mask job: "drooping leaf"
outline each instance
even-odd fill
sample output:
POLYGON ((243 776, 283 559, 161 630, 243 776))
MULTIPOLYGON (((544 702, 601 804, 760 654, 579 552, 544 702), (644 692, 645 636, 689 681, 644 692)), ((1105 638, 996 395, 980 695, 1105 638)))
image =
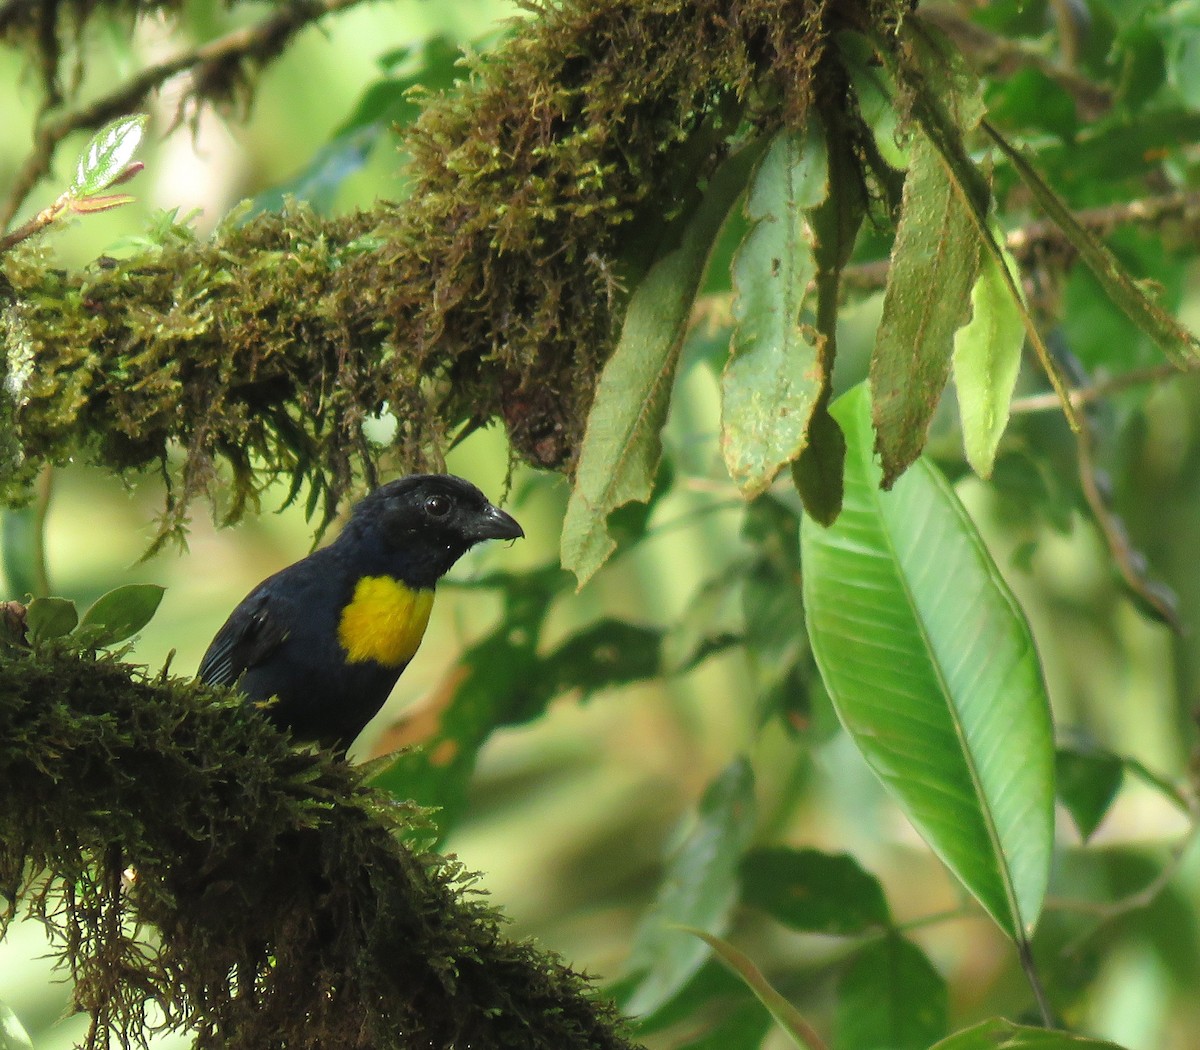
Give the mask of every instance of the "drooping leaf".
POLYGON ((631 297, 617 347, 602 372, 588 420, 561 536, 562 565, 575 573, 580 587, 594 575, 616 546, 607 529, 608 514, 625 503, 648 500, 661 452, 660 431, 666 416, 679 350, 710 252, 720 230, 763 148, 756 142, 729 158, 716 172, 684 232, 681 243, 652 266, 631 297))
POLYGON ((1045 181, 1025 156, 985 122, 984 126, 1048 216, 1059 228, 1116 304, 1173 360, 1184 367, 1194 367, 1200 360, 1200 340, 1148 296, 1143 289, 1098 237, 1079 222, 1068 205, 1045 181))
POLYGON ((818 104, 824 127, 829 174, 827 199, 808 213, 814 241, 815 279, 815 327, 818 334, 818 360, 824 383, 809 421, 806 445, 792 463, 792 478, 806 513, 822 524, 831 524, 840 513, 846 445, 840 428, 829 412, 832 374, 837 353, 837 335, 843 269, 851 257, 868 208, 868 196, 857 148, 858 132, 843 109, 819 97, 818 104))
POLYGON ((839 980, 834 1043, 840 1050, 924 1050, 947 1030, 948 995, 946 983, 917 945, 894 933, 871 942, 855 955, 839 980))
POLYGON ((120 180, 130 166, 143 139, 149 118, 145 113, 118 118, 108 123, 92 136, 78 160, 75 175, 69 190, 73 197, 80 198, 97 194, 120 180))
MULTIPOLYGON (((1007 425, 1012 397, 1020 367, 1025 331, 1020 312, 996 263, 989 254, 982 257, 979 275, 971 294, 972 317, 954 336, 953 373, 960 409, 967 460, 981 478, 990 478, 999 442, 1007 425)), ((1015 261, 1002 249, 1014 278, 1017 273, 1015 261)))
POLYGON ((79 623, 78 631, 90 646, 103 647, 123 642, 145 626, 155 614, 166 590, 163 586, 148 584, 130 584, 113 589, 96 600, 84 614, 79 623))
POLYGON ((5 1003, 0 1000, 0 1050, 33 1050, 33 1044, 26 1030, 13 1010, 5 1003))
POLYGON ((1125 766, 1120 757, 1100 748, 1070 747, 1058 747, 1056 754, 1056 779, 1058 796, 1066 808, 1085 842, 1091 837, 1106 815, 1122 784, 1125 766))
POLYGON ((79 619, 75 603, 69 599, 48 596, 34 599, 27 607, 25 620, 27 635, 31 644, 50 639, 65 636, 75 628, 79 619))
POLYGON ((638 928, 627 969, 641 977, 623 1004, 624 1012, 634 1015, 650 1013, 676 993, 702 965, 710 952, 704 943, 678 929, 681 925, 716 934, 723 933, 737 898, 739 864, 754 827, 754 785, 750 765, 740 758, 726 768, 706 790, 688 829, 668 857, 656 900, 638 928))
POLYGON ((737 251, 732 267, 734 328, 729 359, 722 376, 721 446, 729 474, 745 496, 752 497, 765 491, 782 465, 793 461, 806 444, 809 419, 825 382, 819 355, 819 334, 801 323, 801 307, 816 270, 811 233, 804 212, 820 204, 827 192, 827 167, 823 137, 812 127, 801 134, 785 129, 776 134, 755 173, 748 190, 745 213, 753 224, 737 251))
POLYGON ((930 1050, 1124 1050, 1114 1043, 1077 1036, 1066 1032, 1014 1024, 1004 1019, 996 1018, 988 1020, 952 1035, 933 1046, 930 1050))
POLYGON ((833 411, 847 434, 846 503, 836 524, 827 530, 805 517, 801 530, 804 597, 810 639, 819 669, 844 725, 888 791, 895 797, 924 838, 1005 931, 1018 940, 1034 928, 1047 885, 1053 833, 1053 745, 1049 707, 1036 651, 1024 617, 952 489, 932 465, 920 459, 890 493, 881 491, 871 449, 870 406, 862 384, 837 402, 833 411))
POLYGON ((970 212, 950 178, 934 145, 923 133, 915 134, 901 212, 870 369, 878 450, 883 464, 882 482, 886 488, 917 458, 925 444, 928 426, 946 383, 950 368, 954 334, 966 319, 970 295, 979 263, 979 240, 970 212))
MULTIPOLYGON (((981 95, 978 81, 949 39, 919 18, 906 19, 901 31, 904 47, 894 52, 879 52, 905 93, 915 121, 940 156, 948 179, 957 190, 984 252, 990 256, 1020 315, 1029 340, 1062 405, 1063 412, 1073 430, 1081 429, 1077 411, 1069 398, 1064 377, 1023 300, 991 224, 992 195, 989 182, 968 151, 963 133, 980 123, 981 95)), ((942 287, 930 286, 929 295, 942 294, 942 287)))
POLYGON ((744 981, 782 1029, 801 1050, 823 1050, 824 1045, 812 1028, 796 1008, 768 982, 762 973, 749 957, 725 940, 699 929, 687 928, 686 931, 701 939, 709 945, 720 959, 744 981))
POLYGON ((846 450, 845 437, 836 421, 829 412, 825 399, 820 399, 815 407, 809 424, 808 443, 792 464, 792 478, 807 513, 822 525, 831 525, 840 513, 843 499, 843 478, 846 450))
POLYGON ((743 903, 760 908, 790 928, 813 933, 849 936, 861 934, 873 928, 886 927, 890 922, 890 914, 880 883, 848 855, 830 855, 814 849, 795 849, 788 847, 764 847, 748 852, 741 865, 743 903))

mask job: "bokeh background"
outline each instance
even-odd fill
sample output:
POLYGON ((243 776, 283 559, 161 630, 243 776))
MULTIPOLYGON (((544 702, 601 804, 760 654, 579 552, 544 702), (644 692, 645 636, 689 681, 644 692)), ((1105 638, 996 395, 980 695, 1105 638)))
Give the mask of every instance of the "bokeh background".
MULTIPOLYGON (((707 785, 739 755, 750 754, 758 774, 756 839, 851 853, 883 882, 893 909, 951 984, 951 1017, 958 1022, 1025 1009, 1027 996, 1009 946, 977 909, 963 912, 960 892, 877 785, 816 690, 800 704, 804 744, 784 717, 761 724, 755 672, 742 648, 730 645, 687 671, 589 695, 564 694, 534 723, 496 733, 483 750, 464 819, 447 842, 512 921, 513 935, 533 937, 603 982, 621 977, 639 920, 655 892, 664 855, 707 785)), ((1199 689, 1200 385, 1182 379, 1120 395, 1098 409, 1102 460, 1114 483, 1114 503, 1155 576, 1176 591, 1189 632, 1180 639, 1136 607, 1118 583, 1096 529, 1056 487, 1070 488, 1072 447, 1060 419, 1034 412, 1016 418, 997 478, 989 485, 965 475, 952 405, 939 417, 930 449, 948 471, 1031 619, 1061 733, 1080 731, 1173 780, 1187 776, 1199 689)), ((311 163, 396 51, 441 36, 454 47, 485 48, 517 9, 498 0, 397 1, 357 7, 304 32, 289 52, 262 72, 249 110, 175 126, 170 84, 155 103, 144 172, 129 186, 138 203, 54 229, 43 243, 68 268, 123 249, 164 208, 208 230, 241 200, 317 189, 329 210, 346 210, 404 194, 403 158, 392 135, 381 135, 357 170, 316 177, 311 163)), ((266 493, 260 515, 218 530, 198 503, 185 550, 170 548, 143 563, 164 495, 155 477, 119 479, 69 464, 55 470, 47 531, 52 590, 85 605, 111 587, 138 580, 166 585, 164 604, 137 641, 134 660, 189 675, 225 616, 254 583, 309 551, 314 534, 298 505, 281 509, 284 491, 266 493)), ((675 481, 655 506, 644 539, 628 547, 583 593, 557 596, 550 621, 556 638, 605 615, 674 632, 740 628, 739 607, 698 607, 705 588, 754 554, 742 533, 745 511, 720 462, 716 430, 720 352, 700 329, 687 347, 665 442, 675 481)), ((1079 987, 1074 1015, 1083 1028, 1137 1050, 1191 1050, 1200 1043, 1200 851, 1192 850, 1149 906, 1114 918, 1096 911, 1095 953, 1071 945, 1080 925, 1045 949, 1048 972, 1079 987)), ((446 466, 507 501, 529 538, 472 551, 442 588, 424 646, 357 752, 365 757, 389 726, 422 708, 452 674, 460 652, 494 625, 499 597, 460 585, 494 571, 514 572, 555 563, 567 487, 563 478, 510 466, 501 432, 477 432, 451 453, 446 466)), ((1189 824, 1160 793, 1130 776, 1086 854, 1071 823, 1060 819, 1062 853, 1048 923, 1086 892, 1113 900, 1153 882, 1189 824)), ((69 1016, 70 988, 39 925, 24 921, 0 945, 0 990, 42 1050, 71 1046, 85 1031, 84 1019, 69 1016)), ((187 5, 181 23, 142 21, 134 31, 91 27, 78 45, 88 56, 84 95, 144 64, 253 20, 257 12, 203 1, 187 5)), ((832 1008, 834 983, 850 949, 838 939, 788 933, 746 913, 729 934, 763 965, 805 974, 796 995, 819 1025, 832 1008)), ((1065 336, 1090 367, 1118 371, 1148 363, 1150 351, 1089 298, 1086 275, 1067 283, 1065 336)), ((28 145, 38 92, 21 57, 0 53, 0 182, 11 177, 28 145)), ((845 310, 837 380, 843 388, 863 376, 881 301, 876 293, 845 310)), ((42 185, 25 214, 49 202, 67 181, 83 135, 62 146, 54 180, 42 185)), ((1171 272, 1192 329, 1200 328, 1200 286, 1192 264, 1171 272)), ((656 1048, 683 1044, 688 1033, 671 1027, 646 1038, 656 1048)), ((1127 256, 1153 256, 1155 245, 1131 236, 1127 256)))

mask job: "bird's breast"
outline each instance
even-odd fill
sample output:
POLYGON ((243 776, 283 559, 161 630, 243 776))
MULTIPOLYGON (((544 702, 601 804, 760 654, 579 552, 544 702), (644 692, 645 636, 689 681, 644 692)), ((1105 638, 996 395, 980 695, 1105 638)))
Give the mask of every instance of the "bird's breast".
POLYGON ((419 646, 429 619, 435 592, 431 589, 412 589, 399 580, 386 576, 366 576, 357 581, 352 598, 342 611, 338 627, 338 636, 348 663, 362 663, 370 661, 391 667, 401 667, 410 660, 419 646))

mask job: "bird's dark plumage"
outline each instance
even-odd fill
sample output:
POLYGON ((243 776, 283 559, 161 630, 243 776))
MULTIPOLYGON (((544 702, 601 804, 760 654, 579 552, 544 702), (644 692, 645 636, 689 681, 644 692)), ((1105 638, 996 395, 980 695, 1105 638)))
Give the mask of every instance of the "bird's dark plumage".
POLYGON ((474 485, 452 475, 415 475, 385 484, 359 502, 337 540, 262 582, 240 603, 212 641, 198 671, 199 679, 214 685, 239 686, 253 702, 279 698, 265 708, 269 717, 299 738, 347 747, 383 704, 422 639, 436 583, 470 547, 485 539, 519 538, 525 534, 514 518, 492 505, 474 485))

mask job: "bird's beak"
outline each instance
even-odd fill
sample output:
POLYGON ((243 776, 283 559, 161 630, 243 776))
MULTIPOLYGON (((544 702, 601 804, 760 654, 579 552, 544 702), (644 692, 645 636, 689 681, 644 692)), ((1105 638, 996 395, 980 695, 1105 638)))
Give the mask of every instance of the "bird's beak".
POLYGON ((475 542, 490 539, 510 539, 523 538, 525 534, 519 523, 510 515, 501 509, 489 504, 485 511, 481 514, 472 529, 470 538, 475 542))

